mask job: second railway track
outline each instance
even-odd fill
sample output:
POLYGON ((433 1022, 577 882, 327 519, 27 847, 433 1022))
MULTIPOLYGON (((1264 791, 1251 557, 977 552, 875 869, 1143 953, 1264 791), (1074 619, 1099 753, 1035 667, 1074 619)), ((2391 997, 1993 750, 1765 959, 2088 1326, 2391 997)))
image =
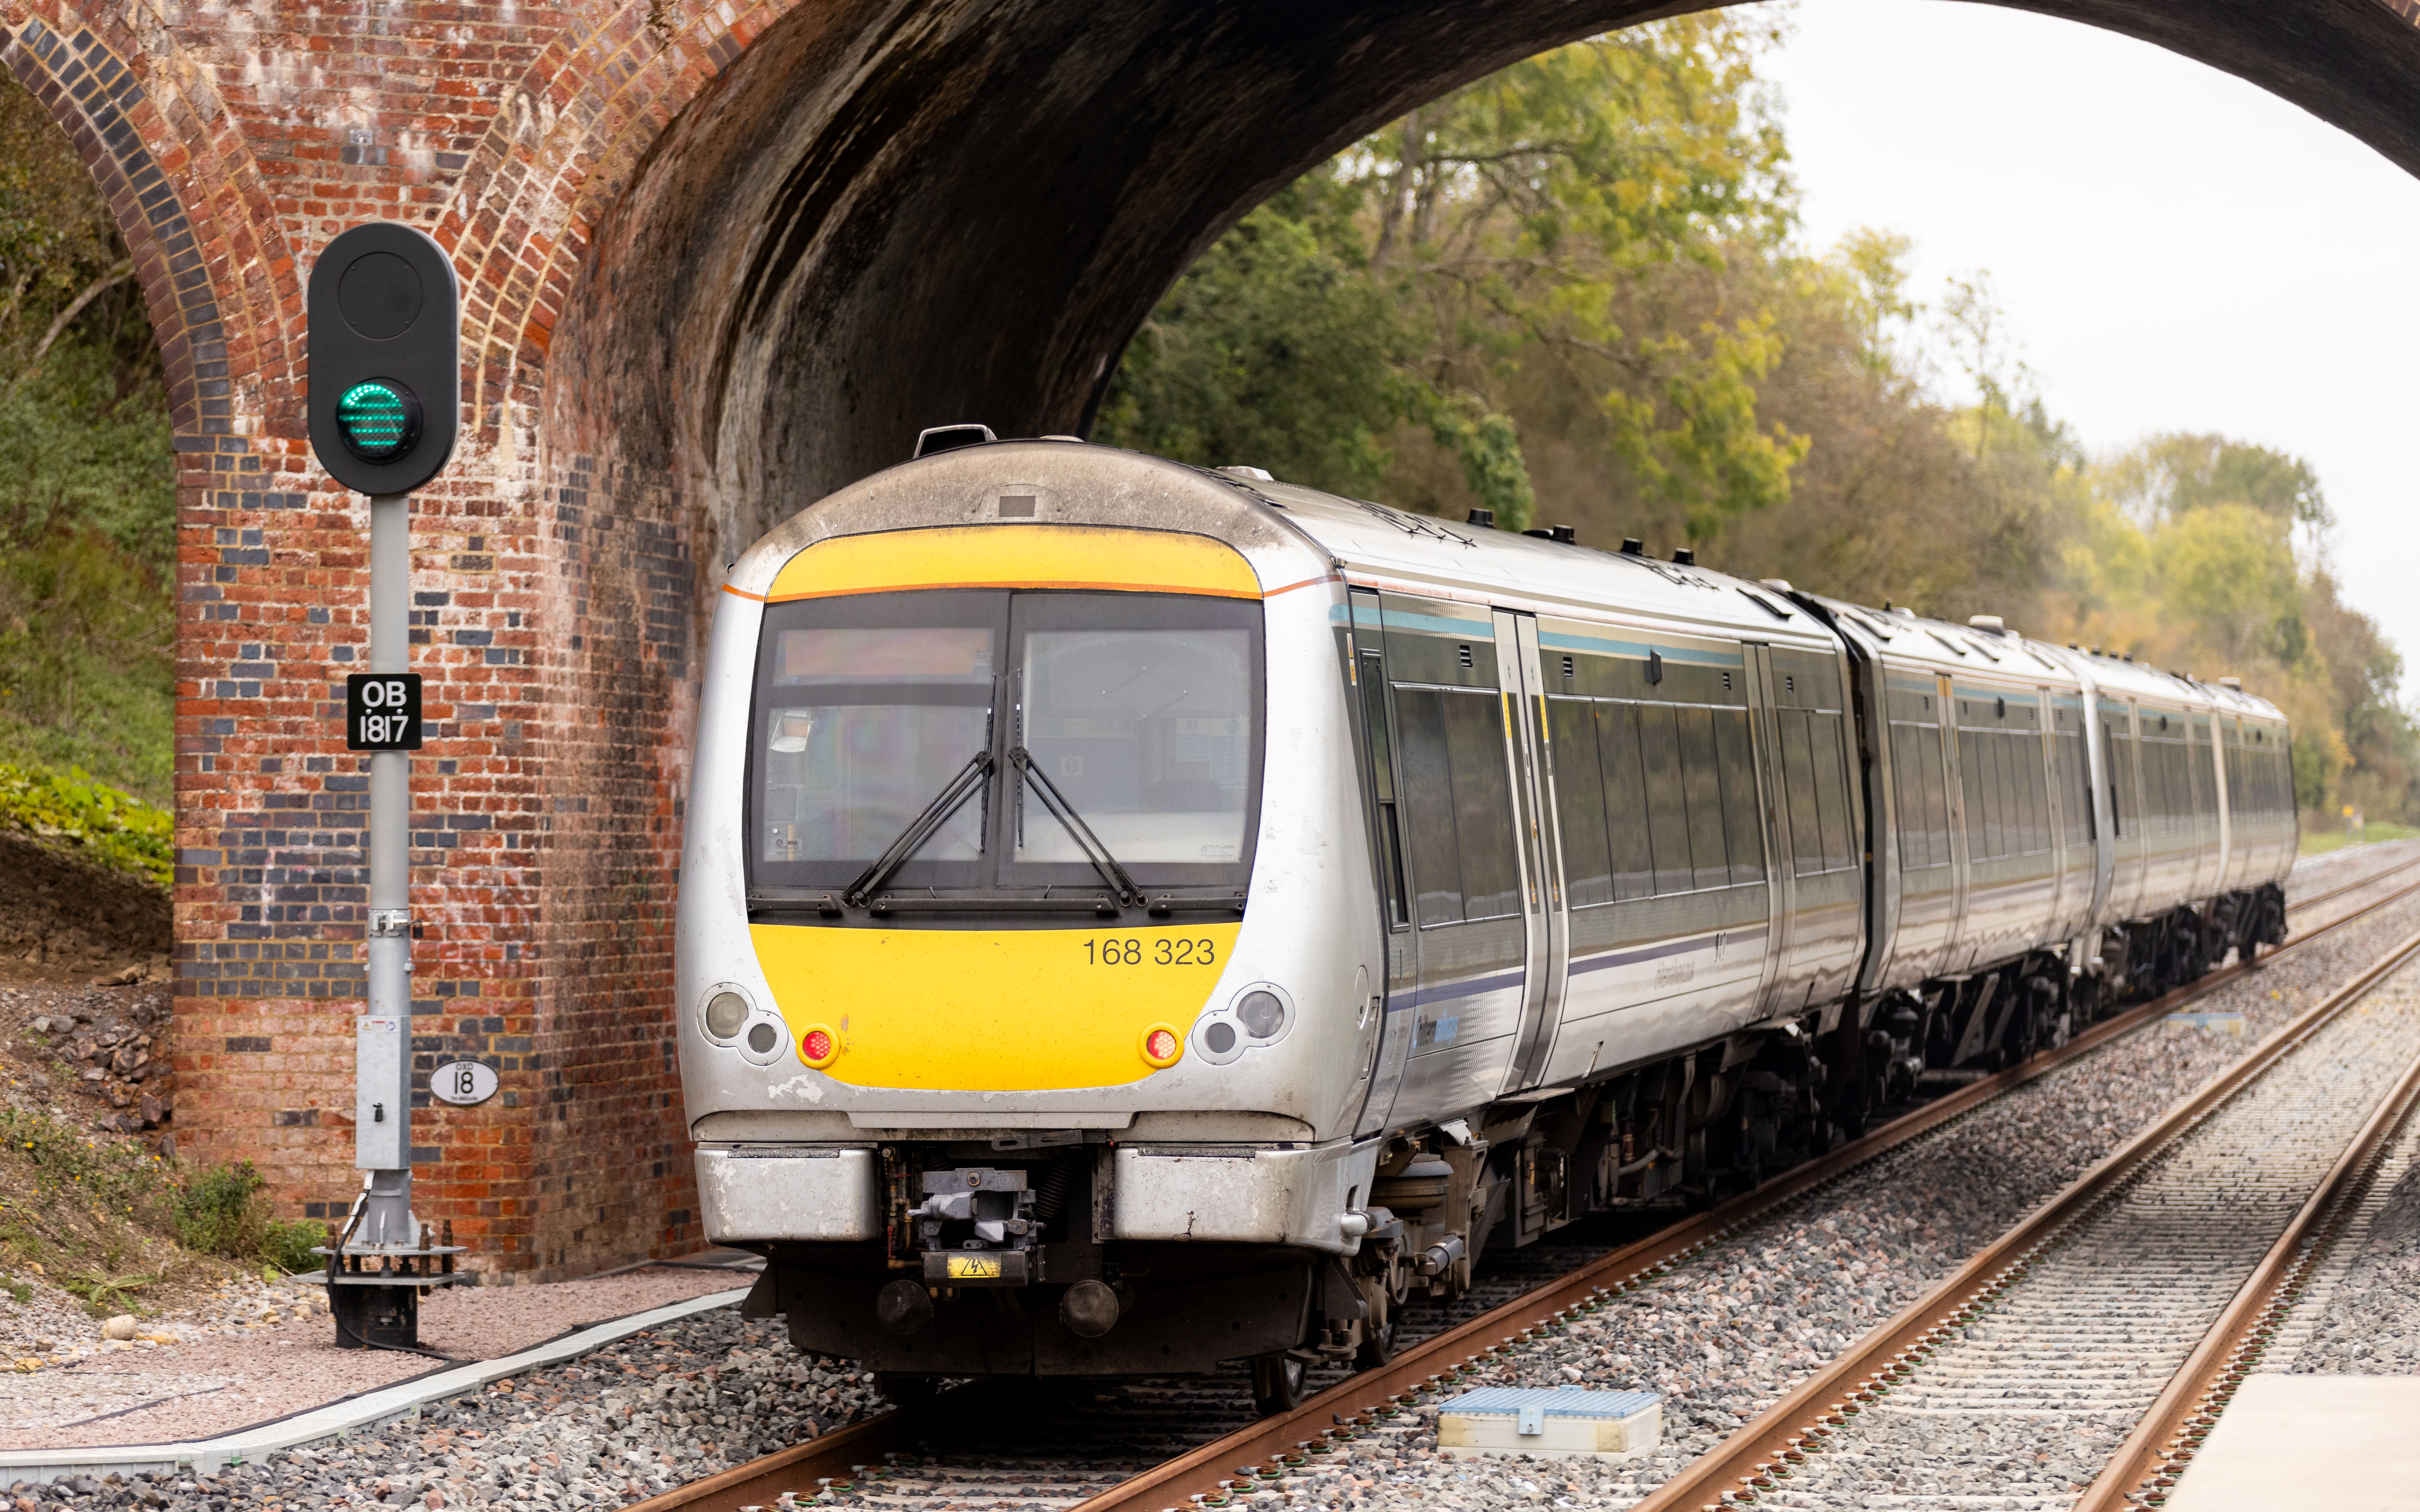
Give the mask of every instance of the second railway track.
MULTIPOLYGON (((1849 1171, 2233 981, 2245 968, 2235 965, 2159 1000, 2128 1009, 2061 1049, 1920 1106, 1873 1134, 1713 1210, 1631 1242, 1552 1242, 1495 1257, 1484 1284, 1456 1306, 1405 1319, 1418 1335, 1388 1367, 1340 1379, 1331 1375, 1297 1412, 1255 1422, 1238 1383, 1218 1379, 1130 1383, 1101 1393, 996 1383, 967 1388, 920 1409, 882 1415, 642 1503, 643 1512, 732 1512, 792 1498, 851 1505, 923 1507, 1086 1507, 1088 1512, 1150 1512, 1162 1506, 1219 1505, 1265 1492, 1301 1492, 1315 1485, 1319 1466, 1346 1458, 1357 1435, 1389 1443, 1406 1441, 1415 1407, 1458 1378, 1476 1382, 1498 1365, 1485 1351, 1522 1348, 1520 1334, 1652 1281, 1673 1266, 1771 1216, 1849 1171)), ((2419 858, 2394 864, 2298 903, 2291 950, 2420 891, 2420 883, 2401 882, 2419 858), (2314 925, 2310 916, 2339 901, 2343 910, 2314 925)), ((1653 1479, 1622 1489, 1635 1495, 1654 1490, 1653 1479)), ((1656 1493, 1655 1504, 1699 1505, 1656 1493)))

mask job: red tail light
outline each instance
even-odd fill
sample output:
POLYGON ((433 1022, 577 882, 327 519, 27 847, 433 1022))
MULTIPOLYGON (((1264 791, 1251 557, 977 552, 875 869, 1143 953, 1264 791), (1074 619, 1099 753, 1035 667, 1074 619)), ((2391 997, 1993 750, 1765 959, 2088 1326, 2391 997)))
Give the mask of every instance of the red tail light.
POLYGON ((1141 1056, 1152 1067, 1163 1069, 1174 1063, 1182 1054, 1182 1039, 1171 1026, 1156 1024, 1143 1032, 1139 1047, 1141 1056))
POLYGON ((820 1070, 830 1064, 838 1053, 837 1041, 832 1032, 825 1026, 816 1026, 808 1027, 800 1036, 799 1041, 799 1053, 800 1060, 812 1068, 820 1070))

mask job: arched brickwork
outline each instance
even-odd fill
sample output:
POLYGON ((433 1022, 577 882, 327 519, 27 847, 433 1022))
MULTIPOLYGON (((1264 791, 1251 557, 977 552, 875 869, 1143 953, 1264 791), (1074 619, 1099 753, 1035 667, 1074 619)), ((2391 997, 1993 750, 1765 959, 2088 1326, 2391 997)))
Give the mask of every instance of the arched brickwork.
MULTIPOLYGON (((485 1109, 431 1113, 420 1127, 425 1200, 498 1272, 566 1273, 694 1244, 687 1160, 665 1032, 690 669, 708 588, 730 549, 787 511, 897 457, 918 425, 968 417, 1019 434, 1080 428, 1128 332, 1189 257, 1253 202, 1360 131, 1462 81, 1559 40, 1694 6, 1637 0, 1399 0, 1399 4, 1041 0, 1012 9, 968 0, 401 1, 381 8, 0 0, 1 56, 72 133, 120 215, 170 367, 180 463, 178 1138, 189 1152, 258 1160, 289 1201, 321 1213, 349 1195, 349 1022, 359 992, 361 763, 342 753, 330 692, 365 644, 364 510, 311 464, 301 424, 302 285, 312 256, 343 226, 378 216, 422 224, 452 254, 465 289, 465 439, 447 476, 415 500, 414 636, 436 728, 415 772, 415 1048, 496 1059, 506 1091, 485 1109)), ((2029 8, 2128 32, 2253 79, 2420 170, 2420 43, 2411 0, 2036 0, 2029 8)))

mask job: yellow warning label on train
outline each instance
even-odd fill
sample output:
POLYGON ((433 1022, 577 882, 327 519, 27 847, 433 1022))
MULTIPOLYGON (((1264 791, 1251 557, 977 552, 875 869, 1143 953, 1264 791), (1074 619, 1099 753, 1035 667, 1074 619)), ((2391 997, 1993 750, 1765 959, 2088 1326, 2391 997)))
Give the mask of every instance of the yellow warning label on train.
POLYGON ((946 1269, 948 1277, 953 1280, 998 1280, 1001 1274, 1001 1261, 997 1256, 983 1254, 951 1255, 947 1260, 946 1269))

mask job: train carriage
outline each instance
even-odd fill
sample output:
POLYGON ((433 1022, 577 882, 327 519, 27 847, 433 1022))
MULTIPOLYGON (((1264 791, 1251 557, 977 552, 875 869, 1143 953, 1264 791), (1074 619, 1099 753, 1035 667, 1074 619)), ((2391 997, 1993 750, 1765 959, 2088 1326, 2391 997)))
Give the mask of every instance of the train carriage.
POLYGON ((1384 1359, 1406 1301, 1458 1292, 1485 1245, 1524 1243, 1592 1211, 1707 1201, 1834 1139, 1926 1080, 2025 1053, 2132 990, 2179 980, 2279 931, 2294 827, 2284 722, 2259 700, 1979 626, 1947 626, 1568 538, 1452 524, 1275 482, 1058 440, 959 446, 840 490, 760 540, 730 570, 704 675, 678 933, 679 1050, 708 1236, 769 1257, 752 1309, 784 1314, 800 1347, 867 1360, 899 1389, 943 1375, 1188 1372, 1248 1360, 1264 1405, 1290 1401, 1309 1362, 1384 1359))

